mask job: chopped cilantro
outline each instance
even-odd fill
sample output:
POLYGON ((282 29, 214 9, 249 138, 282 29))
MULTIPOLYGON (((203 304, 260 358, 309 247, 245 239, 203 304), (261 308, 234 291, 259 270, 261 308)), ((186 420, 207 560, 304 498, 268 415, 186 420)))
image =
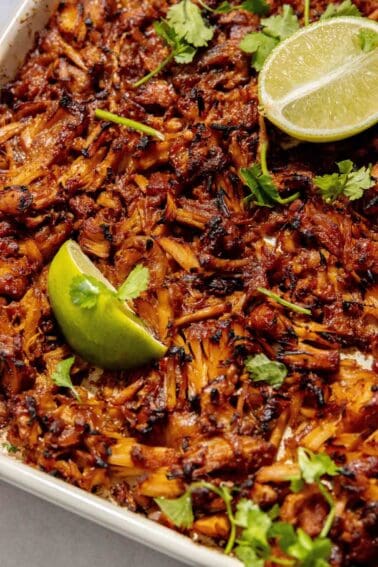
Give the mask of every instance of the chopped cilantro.
POLYGON ((245 369, 249 372, 251 379, 255 382, 262 381, 266 382, 275 388, 281 387, 288 373, 286 366, 280 362, 270 360, 265 354, 262 353, 247 357, 245 361, 245 369))
POLYGON ((60 387, 64 387, 70 389, 75 398, 80 402, 80 398, 75 388, 72 383, 70 375, 70 371, 74 363, 74 357, 71 357, 58 363, 55 370, 52 374, 52 379, 55 384, 60 387))
POLYGON ((349 16, 353 16, 357 17, 362 16, 357 6, 352 3, 351 0, 345 0, 340 4, 332 3, 328 4, 325 11, 319 19, 322 20, 336 17, 349 16))
POLYGON ((246 203, 252 203, 257 206, 273 207, 276 204, 288 204, 298 198, 299 194, 298 192, 286 198, 282 198, 279 193, 269 172, 264 173, 260 164, 256 163, 248 168, 240 168, 240 176, 245 184, 250 190, 250 194, 245 199, 246 203))
POLYGON ((359 43, 362 51, 366 52, 370 52, 378 47, 378 34, 375 30, 367 29, 362 29, 359 33, 359 43))
POLYGON ((324 201, 331 202, 343 195, 349 198, 349 200, 355 200, 360 198, 365 190, 373 186, 374 182, 371 176, 371 166, 361 168, 357 170, 351 160, 344 160, 336 164, 340 172, 315 177, 314 182, 315 186, 319 188, 324 201))
POLYGON ((261 19, 262 31, 249 33, 241 40, 240 47, 244 52, 253 54, 251 64, 256 71, 260 71, 267 57, 273 49, 277 46, 279 42, 288 37, 299 29, 299 24, 298 19, 290 5, 283 4, 282 14, 261 19))
POLYGON ((149 280, 149 271, 146 267, 139 263, 130 273, 126 280, 118 290, 117 293, 117 297, 121 300, 129 300, 137 298, 143 292, 148 288, 149 280))
POLYGON ((261 293, 272 299, 282 306, 286 307, 291 310, 302 314, 311 315, 311 310, 298 305, 288 301, 283 298, 277 294, 265 288, 259 287, 256 289, 261 293))

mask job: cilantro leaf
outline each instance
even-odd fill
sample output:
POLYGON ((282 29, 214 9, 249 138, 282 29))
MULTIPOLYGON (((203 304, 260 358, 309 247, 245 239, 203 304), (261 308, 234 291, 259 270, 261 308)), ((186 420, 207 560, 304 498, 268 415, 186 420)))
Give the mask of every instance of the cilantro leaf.
POLYGON ((234 551, 237 558, 243 563, 245 567, 264 567, 265 563, 265 558, 258 558, 258 557, 255 551, 252 547, 244 545, 238 545, 234 551))
POLYGON ((260 16, 265 15, 268 13, 270 8, 268 3, 264 0, 245 0, 240 6, 240 8, 252 13, 260 16))
POLYGON ((286 307, 291 310, 302 314, 311 315, 311 310, 298 305, 288 301, 283 298, 277 294, 265 288, 259 287, 256 289, 261 293, 272 299, 282 306, 286 307))
POLYGON ((281 15, 275 15, 268 18, 263 18, 261 21, 264 33, 282 40, 287 38, 299 29, 299 21, 291 6, 284 3, 281 15))
POLYGON ((101 282, 92 276, 78 275, 73 278, 70 288, 70 297, 73 304, 79 306, 84 309, 93 309, 97 304, 101 289, 101 282))
POLYGON ((236 556, 242 561, 246 567, 263 567, 266 559, 270 559, 274 562, 272 557, 270 557, 271 551, 271 547, 269 543, 270 534, 271 530, 274 525, 273 521, 277 516, 279 512, 278 506, 274 506, 270 511, 266 512, 262 511, 253 501, 245 499, 241 499, 237 505, 234 521, 237 526, 244 528, 238 541, 238 545, 235 549, 236 556))
POLYGON ((362 167, 356 170, 352 160, 344 160, 336 164, 340 172, 314 177, 314 185, 319 188, 322 196, 325 201, 329 203, 333 201, 340 196, 343 195, 349 198, 349 200, 355 200, 360 198, 365 190, 373 186, 374 182, 371 176, 371 166, 367 167, 362 167))
POLYGON ((359 9, 349 0, 344 0, 341 4, 337 4, 333 3, 328 4, 326 9, 320 18, 320 20, 323 20, 336 17, 349 16, 353 16, 357 17, 361 16, 359 9))
POLYGON ((286 522, 278 521, 272 525, 269 531, 269 537, 277 539, 282 550, 287 553, 288 548, 292 545, 297 542, 297 538, 293 525, 286 522))
POLYGON ((20 450, 16 446, 10 443, 2 443, 2 447, 7 450, 8 453, 10 454, 14 454, 18 452, 20 450))
POLYGON ((336 513, 335 503, 332 495, 321 480, 321 477, 325 475, 331 476, 335 476, 339 474, 340 470, 329 456, 324 453, 315 454, 311 450, 300 447, 298 450, 298 464, 300 469, 300 473, 290 479, 291 483, 290 487, 293 492, 298 492, 303 489, 304 483, 312 484, 316 483, 319 490, 329 506, 329 512, 320 534, 320 538, 325 538, 332 526, 336 513))
POLYGON ((331 541, 327 538, 319 537, 313 539, 305 532, 299 528, 297 532, 296 542, 288 546, 286 553, 300 562, 301 567, 328 567, 329 565, 328 559, 330 558, 332 547, 331 541))
POLYGON ((314 454, 311 450, 300 447, 298 450, 298 462, 300 469, 302 478, 303 478, 307 484, 318 483, 323 475, 335 476, 338 475, 340 470, 331 458, 325 453, 314 454))
POLYGON ((71 357, 58 363, 55 370, 52 374, 52 380, 57 386, 62 387, 69 388, 76 399, 80 402, 80 398, 75 388, 72 383, 70 375, 70 371, 74 363, 74 357, 71 357))
POLYGON ((242 40, 240 44, 240 48, 247 53, 253 53, 251 64, 256 71, 260 71, 267 57, 270 53, 278 44, 282 40, 288 37, 299 29, 299 24, 298 19, 290 5, 284 4, 282 14, 261 19, 262 31, 249 33, 242 40))
POLYGON ((192 506, 191 492, 188 490, 181 497, 174 499, 168 499, 161 497, 153 499, 162 511, 175 526, 184 528, 186 529, 191 527, 194 521, 194 516, 192 506))
POLYGON ((174 29, 165 21, 163 20, 158 22, 154 22, 154 27, 156 32, 172 49, 171 57, 173 57, 177 63, 182 64, 190 63, 193 59, 197 51, 198 50, 184 40, 179 38, 174 29))
MULTIPOLYGON (((205 481, 200 481, 192 484, 188 489, 181 497, 174 499, 167 499, 162 497, 153 499, 167 517, 178 527, 189 528, 194 523, 194 518, 191 494, 198 489, 203 488, 211 491, 224 500, 226 507, 227 514, 232 525, 233 516, 231 507, 232 497, 231 490, 226 486, 217 486, 205 481)), ((230 540, 231 545, 229 550, 230 552, 234 544, 234 534, 235 528, 232 528, 230 536, 230 540)))
POLYGON ((309 484, 315 483, 319 484, 320 480, 323 475, 336 476, 340 470, 329 456, 324 453, 315 454, 311 450, 301 447, 299 447, 297 452, 300 471, 299 475, 291 478, 291 490, 294 492, 299 492, 303 487, 305 482, 309 484))
POLYGON ((206 46, 207 44, 212 38, 214 34, 214 29, 208 26, 203 18, 200 10, 197 5, 189 0, 183 0, 180 2, 170 7, 167 14, 167 22, 172 27, 179 38, 184 40, 195 47, 199 47, 206 46))
POLYGON ((148 288, 149 280, 149 271, 146 267, 139 263, 130 273, 125 281, 119 289, 118 288, 117 297, 121 300, 126 300, 126 301, 137 298, 143 292, 148 288))
POLYGON ((275 522, 269 531, 269 537, 277 539, 280 547, 286 554, 298 560, 301 567, 329 567, 328 561, 331 551, 331 542, 326 538, 320 537, 313 539, 300 528, 296 532, 291 524, 284 522, 275 522))
POLYGON ((283 383, 287 375, 288 371, 285 365, 280 362, 270 360, 265 354, 262 353, 247 357, 245 361, 245 368, 249 373, 252 380, 256 382, 261 381, 267 382, 267 383, 276 388, 280 387, 283 383))
POLYGON ((266 59, 273 49, 278 45, 279 41, 278 39, 269 36, 262 32, 253 32, 245 35, 239 45, 241 50, 252 55, 251 66, 257 71, 261 70, 266 59))
POLYGON ((208 6, 203 2, 201 1, 199 2, 203 7, 209 11, 220 14, 225 14, 229 13, 237 8, 237 7, 232 5, 226 0, 219 4, 217 8, 213 9, 208 6))
POLYGON ((209 7, 204 1, 198 0, 201 6, 207 10, 211 12, 219 14, 233 12, 231 11, 242 9, 254 14, 259 15, 266 15, 269 11, 269 6, 265 0, 245 0, 242 4, 238 5, 233 5, 226 0, 221 3, 218 7, 214 9, 209 7))
POLYGON ((250 546, 256 553, 259 557, 268 557, 270 552, 270 546, 268 542, 268 532, 272 524, 272 521, 268 514, 262 511, 253 501, 245 499, 241 499, 237 505, 235 517, 235 523, 240 527, 244 528, 240 538, 239 542, 250 546))
POLYGON ((279 193, 277 188, 274 183, 272 177, 267 173, 263 173, 260 163, 255 163, 254 165, 248 168, 240 168, 240 176, 245 184, 250 190, 251 194, 244 199, 247 203, 251 202, 258 206, 272 207, 276 204, 287 204, 295 200, 299 196, 298 192, 286 198, 282 198, 279 193))
POLYGON ((359 42, 361 49, 365 52, 369 52, 373 50, 378 47, 378 34, 375 30, 367 29, 362 29, 359 33, 359 42))

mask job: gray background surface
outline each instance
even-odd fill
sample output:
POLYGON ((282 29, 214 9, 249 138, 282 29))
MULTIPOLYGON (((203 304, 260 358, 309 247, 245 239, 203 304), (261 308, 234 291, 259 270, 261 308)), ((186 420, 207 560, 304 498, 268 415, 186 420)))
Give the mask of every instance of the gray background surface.
MULTIPOLYGON (((130 566, 147 567, 181 567, 179 563, 109 531, 5 484, 0 481, 0 567, 126 567, 130 566)), ((0 0, 0 31, 6 25, 11 15, 20 4, 20 0, 0 0)))

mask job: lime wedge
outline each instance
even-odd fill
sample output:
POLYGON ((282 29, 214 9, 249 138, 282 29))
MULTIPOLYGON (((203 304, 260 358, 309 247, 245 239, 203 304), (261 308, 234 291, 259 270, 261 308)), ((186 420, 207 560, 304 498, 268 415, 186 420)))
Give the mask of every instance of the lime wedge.
POLYGON ((259 76, 259 98, 265 114, 275 125, 295 138, 315 142, 335 141, 354 135, 370 127, 378 121, 378 47, 367 52, 362 50, 360 43, 360 30, 372 30, 378 32, 378 24, 365 18, 353 17, 340 17, 316 23, 302 29, 277 46, 267 60, 259 76))
POLYGON ((110 369, 127 369, 145 364, 164 355, 166 351, 166 347, 153 337, 142 321, 122 302, 113 295, 105 293, 100 293, 96 305, 90 309, 85 309, 72 303, 70 290, 73 279, 78 276, 91 276, 99 280, 110 290, 114 292, 114 288, 84 253, 76 242, 69 240, 63 244, 51 263, 48 275, 48 293, 54 314, 68 343, 83 358, 97 366, 110 369))

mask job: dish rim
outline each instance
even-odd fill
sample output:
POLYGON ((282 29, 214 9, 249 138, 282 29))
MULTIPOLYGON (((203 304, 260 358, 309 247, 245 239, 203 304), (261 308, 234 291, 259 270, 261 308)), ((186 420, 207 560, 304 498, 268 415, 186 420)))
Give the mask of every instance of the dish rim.
MULTIPOLYGON (((188 537, 148 519, 141 514, 132 512, 109 501, 47 474, 21 462, 14 457, 0 453, 0 479, 12 485, 75 514, 81 516, 117 533, 189 565, 201 565, 205 567, 239 567, 240 562, 208 547, 196 543, 188 537)), ((35 32, 43 29, 53 8, 58 4, 58 0, 23 0, 0 35, 0 85, 13 76, 23 61, 25 56, 33 44, 35 32)))

